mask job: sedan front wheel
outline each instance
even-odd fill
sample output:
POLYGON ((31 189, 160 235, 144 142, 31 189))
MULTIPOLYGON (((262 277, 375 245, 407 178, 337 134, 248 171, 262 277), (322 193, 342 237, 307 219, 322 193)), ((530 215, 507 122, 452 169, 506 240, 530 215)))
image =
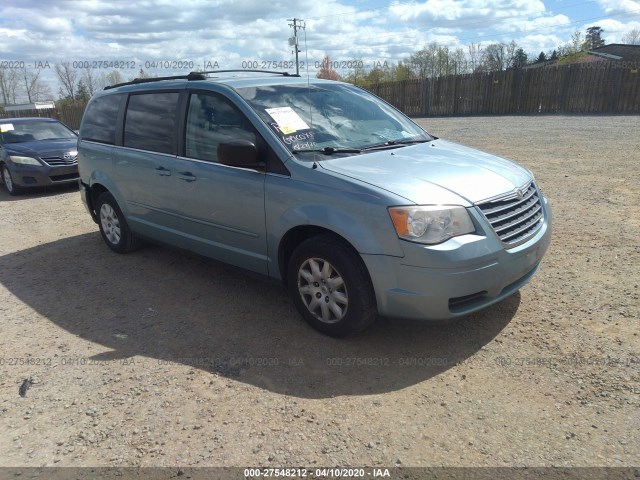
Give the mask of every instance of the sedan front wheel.
POLYGON ((14 183, 11 173, 6 165, 2 165, 2 179, 9 194, 13 196, 20 194, 22 192, 22 188, 14 183))

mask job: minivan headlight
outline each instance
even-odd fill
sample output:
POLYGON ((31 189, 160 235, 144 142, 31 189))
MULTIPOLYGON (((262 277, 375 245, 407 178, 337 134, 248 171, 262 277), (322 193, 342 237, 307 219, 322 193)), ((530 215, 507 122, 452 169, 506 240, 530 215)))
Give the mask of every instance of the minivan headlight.
POLYGON ((403 239, 424 244, 437 244, 455 236, 472 233, 476 230, 466 208, 460 206, 407 206, 403 207, 389 207, 389 213, 398 236, 403 239))
POLYGON ((24 156, 9 156, 10 159, 13 163, 25 165, 29 165, 42 166, 42 165, 36 158, 24 156))

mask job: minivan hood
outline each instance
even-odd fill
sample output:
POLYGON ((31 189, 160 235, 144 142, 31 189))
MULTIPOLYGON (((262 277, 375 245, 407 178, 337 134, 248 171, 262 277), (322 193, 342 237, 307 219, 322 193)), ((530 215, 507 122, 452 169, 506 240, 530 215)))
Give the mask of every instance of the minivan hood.
POLYGON ((11 154, 26 155, 34 157, 51 156, 62 156, 62 154, 72 151, 77 151, 77 139, 71 138, 73 139, 63 139, 45 140, 26 142, 5 144, 4 147, 7 152, 11 154))
POLYGON ((351 156, 322 160, 319 164, 327 170, 371 184, 401 196, 417 204, 450 203, 453 195, 437 195, 438 187, 446 190, 473 204, 519 188, 532 180, 531 174, 524 168, 510 161, 480 151, 439 139, 431 142, 351 156))

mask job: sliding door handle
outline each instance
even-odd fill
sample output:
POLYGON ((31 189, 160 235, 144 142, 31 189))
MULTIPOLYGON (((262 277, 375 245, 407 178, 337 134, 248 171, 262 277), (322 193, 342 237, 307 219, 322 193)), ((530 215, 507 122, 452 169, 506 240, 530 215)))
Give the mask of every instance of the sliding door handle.
POLYGON ((189 182, 193 182, 198 178, 189 172, 178 172, 178 174, 177 175, 179 179, 189 182))

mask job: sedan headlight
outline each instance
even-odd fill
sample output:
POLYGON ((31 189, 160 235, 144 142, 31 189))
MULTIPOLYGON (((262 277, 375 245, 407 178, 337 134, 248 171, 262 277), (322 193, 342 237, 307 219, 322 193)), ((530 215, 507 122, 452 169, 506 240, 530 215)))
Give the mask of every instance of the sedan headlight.
POLYGON ((9 157, 12 162, 17 164, 28 165, 43 166, 36 158, 24 156, 9 156, 9 157))
POLYGON ((400 238, 414 242, 426 244, 437 244, 455 236, 472 233, 476 230, 466 208, 459 206, 407 206, 405 207, 392 207, 388 209, 397 234, 400 238))

